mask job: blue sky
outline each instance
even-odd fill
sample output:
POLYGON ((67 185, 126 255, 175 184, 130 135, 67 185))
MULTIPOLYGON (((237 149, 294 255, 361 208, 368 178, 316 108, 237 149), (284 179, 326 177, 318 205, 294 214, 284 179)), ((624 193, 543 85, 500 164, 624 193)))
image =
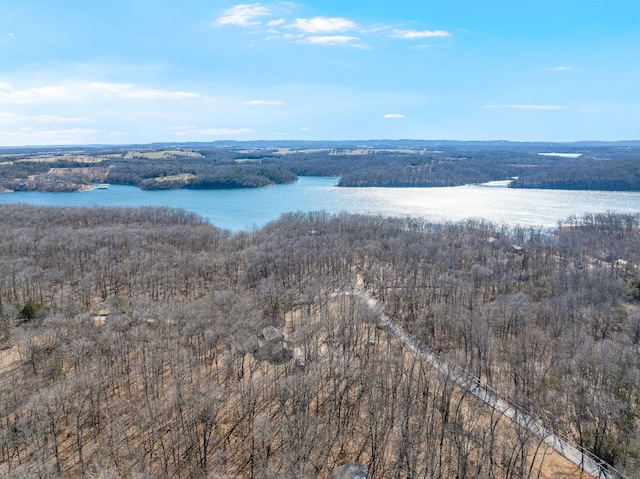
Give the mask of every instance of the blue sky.
POLYGON ((422 139, 543 141, 640 140, 640 0, 401 0, 270 2, 234 2, 210 0, 113 0, 103 3, 70 0, 3 0, 0 4, 0 145, 122 143, 270 139, 422 139))

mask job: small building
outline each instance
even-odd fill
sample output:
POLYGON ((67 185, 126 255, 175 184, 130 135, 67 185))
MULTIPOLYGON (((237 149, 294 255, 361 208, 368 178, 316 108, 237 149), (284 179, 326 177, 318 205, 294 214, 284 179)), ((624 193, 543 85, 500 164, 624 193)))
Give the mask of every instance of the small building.
POLYGON ((372 479, 365 464, 344 464, 333 469, 332 474, 333 479, 372 479))
POLYGON ((283 364, 293 359, 293 351, 286 332, 279 330, 273 326, 268 326, 262 330, 257 339, 257 347, 254 353, 256 359, 268 361, 273 364, 283 364))

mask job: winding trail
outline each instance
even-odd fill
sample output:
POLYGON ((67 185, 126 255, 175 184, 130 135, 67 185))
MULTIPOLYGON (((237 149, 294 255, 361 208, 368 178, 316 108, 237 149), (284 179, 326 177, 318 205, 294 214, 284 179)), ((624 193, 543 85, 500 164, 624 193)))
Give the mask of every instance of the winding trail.
POLYGON ((361 298, 375 314, 378 321, 386 327, 410 350, 422 360, 428 363, 440 373, 452 379, 456 384, 517 424, 525 428, 544 442, 591 477, 605 479, 627 479, 624 475, 590 453, 579 449, 553 433, 516 405, 499 397, 496 391, 480 384, 478 379, 459 369, 448 365, 427 347, 420 345, 385 313, 377 301, 364 291, 357 290, 330 294, 331 297, 346 296, 353 296, 361 298))

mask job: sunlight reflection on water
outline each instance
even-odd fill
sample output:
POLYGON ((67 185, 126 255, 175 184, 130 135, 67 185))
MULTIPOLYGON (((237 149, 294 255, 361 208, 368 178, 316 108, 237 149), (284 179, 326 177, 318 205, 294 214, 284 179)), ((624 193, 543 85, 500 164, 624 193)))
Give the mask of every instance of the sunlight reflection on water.
POLYGON ((337 178, 303 177, 297 183, 261 189, 143 191, 134 187, 113 185, 107 190, 96 190, 80 193, 49 193, 29 192, 0 195, 0 203, 13 203, 20 202, 43 205, 86 206, 96 205, 109 206, 164 206, 179 207, 197 213, 218 226, 236 231, 262 225, 286 212, 323 210, 332 213, 344 212, 416 217, 434 221, 455 221, 470 218, 481 218, 497 223, 512 225, 553 227, 571 215, 581 216, 586 213, 601 213, 609 211, 624 213, 640 213, 640 193, 587 191, 513 189, 495 185, 476 185, 442 188, 337 188, 337 178))

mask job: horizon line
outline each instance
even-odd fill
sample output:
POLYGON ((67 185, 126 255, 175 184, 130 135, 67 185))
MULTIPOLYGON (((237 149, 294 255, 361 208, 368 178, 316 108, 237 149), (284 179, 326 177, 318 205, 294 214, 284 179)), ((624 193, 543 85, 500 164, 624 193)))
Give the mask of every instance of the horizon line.
POLYGON ((463 140, 441 139, 384 139, 374 139, 346 139, 332 140, 284 139, 272 140, 266 139, 246 140, 224 139, 205 141, 198 140, 192 141, 157 141, 145 143, 134 142, 130 143, 80 143, 58 144, 28 145, 0 145, 0 149, 10 149, 23 148, 27 149, 48 148, 75 148, 82 147, 87 148, 110 147, 136 147, 160 145, 199 145, 233 143, 241 144, 258 143, 280 144, 287 143, 310 143, 319 144, 342 143, 371 143, 378 142, 401 143, 415 142, 420 143, 492 143, 515 144, 549 144, 558 145, 597 144, 640 144, 640 139, 632 140, 515 140, 494 139, 490 140, 467 139, 463 140))

